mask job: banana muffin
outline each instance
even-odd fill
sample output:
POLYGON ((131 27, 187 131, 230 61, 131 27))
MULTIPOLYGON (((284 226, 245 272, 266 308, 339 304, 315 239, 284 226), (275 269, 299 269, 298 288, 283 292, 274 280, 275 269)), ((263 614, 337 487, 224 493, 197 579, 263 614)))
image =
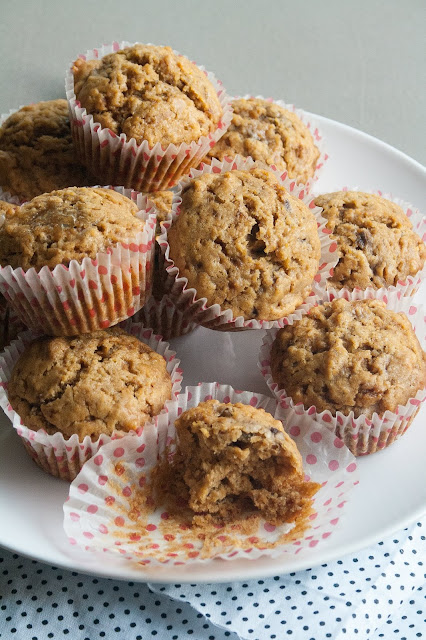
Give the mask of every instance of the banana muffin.
POLYGON ((81 106, 103 127, 109 129, 116 134, 123 134, 139 143, 145 140, 151 147, 158 143, 163 145, 193 142, 215 130, 222 116, 222 108, 215 89, 202 70, 183 56, 175 54, 170 47, 137 44, 95 60, 77 59, 73 66, 75 95, 81 106))
POLYGON ((198 519, 207 515, 208 519, 227 522, 254 511, 269 522, 276 524, 298 520, 310 509, 312 496, 318 491, 321 485, 305 481, 301 456, 294 442, 284 431, 282 423, 263 410, 239 403, 222 403, 216 400, 208 400, 184 412, 175 423, 177 438, 176 452, 170 464, 166 463, 169 477, 159 474, 164 485, 171 485, 181 500, 185 501, 198 519))
POLYGON ((80 441, 89 435, 94 442, 103 434, 111 435, 115 432, 130 432, 142 426, 152 417, 158 414, 171 397, 172 384, 164 358, 145 344, 121 329, 115 328, 75 337, 42 337, 32 342, 20 357, 13 370, 8 386, 9 402, 26 426, 35 431, 43 428, 49 435, 60 431, 66 439, 77 433, 80 441))
POLYGON ((160 223, 166 219, 168 214, 172 211, 173 193, 171 190, 162 190, 164 191, 150 192, 145 194, 154 205, 156 209, 157 213, 157 235, 160 231, 160 223))
POLYGON ((352 290, 356 288, 364 290, 368 287, 376 288, 395 286, 400 281, 405 281, 408 276, 413 276, 423 268, 426 256, 426 246, 415 232, 409 219, 398 205, 377 195, 354 191, 341 191, 318 196, 315 200, 315 204, 323 209, 322 215, 328 220, 328 225, 338 245, 339 260, 329 281, 329 285, 337 289, 346 288, 352 290))
POLYGON ((388 309, 383 302, 376 300, 347 301, 341 298, 320 305, 310 310, 309 314, 278 332, 271 349, 271 371, 273 380, 296 403, 303 403, 306 409, 314 405, 318 413, 328 409, 333 415, 338 411, 346 415, 353 411, 355 418, 363 415, 370 419, 376 412, 380 417, 388 410, 394 413, 399 405, 405 405, 426 383, 426 357, 407 317, 388 309))
POLYGON ((27 270, 33 267, 37 272, 45 265, 52 269, 59 264, 68 265, 71 260, 81 261, 85 256, 94 259, 97 253, 115 244, 136 236, 144 227, 144 222, 137 217, 138 207, 132 200, 111 189, 81 187, 55 191, 37 196, 20 207, 11 207, 5 214, 5 220, 0 230, 0 265, 27 270))
POLYGON ((306 183, 314 174, 320 153, 316 146, 309 130, 295 113, 291 112, 275 103, 256 98, 240 99, 233 100, 233 117, 229 128, 212 149, 204 161, 210 162, 214 157, 220 161, 238 154, 245 157, 250 156, 255 160, 269 166, 274 165, 281 172, 287 171, 290 178, 294 178, 299 182, 306 183))
POLYGON ((71 186, 83 186, 96 184, 95 179, 89 176, 86 169, 76 160, 72 141, 67 102, 63 98, 25 106, 8 117, 0 128, 0 187, 21 200, 28 200, 40 194, 71 186))
POLYGON ((310 292, 314 277, 318 270, 321 247, 315 218, 307 206, 300 200, 290 195, 272 172, 260 168, 249 171, 232 171, 221 174, 206 173, 190 181, 183 189, 180 213, 168 232, 171 258, 179 270, 179 277, 188 278, 188 288, 195 288, 198 298, 207 298, 207 305, 219 304, 223 310, 230 309, 234 317, 241 316, 245 319, 276 320, 294 312, 310 292))

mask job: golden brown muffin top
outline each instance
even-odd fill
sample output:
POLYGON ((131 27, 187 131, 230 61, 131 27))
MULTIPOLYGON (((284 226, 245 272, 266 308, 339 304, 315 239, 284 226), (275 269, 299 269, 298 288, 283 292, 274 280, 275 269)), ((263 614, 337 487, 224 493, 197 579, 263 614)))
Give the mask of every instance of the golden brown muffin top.
POLYGON ((74 153, 68 113, 67 100, 58 99, 25 106, 8 117, 0 128, 0 185, 3 190, 17 196, 22 200, 27 200, 46 192, 71 186, 82 186, 95 184, 95 180, 88 175, 87 171, 77 160, 74 153))
POLYGON ((176 55, 170 47, 137 44, 97 60, 85 61, 79 58, 75 62, 73 68, 76 98, 96 122, 118 134, 124 133, 129 138, 133 138, 139 143, 146 140, 151 147, 158 142, 164 145, 190 143, 214 131, 222 115, 222 109, 214 87, 203 72, 185 57, 176 55))
POLYGON ((28 270, 33 266, 37 271, 46 265, 51 269, 60 264, 68 264, 73 259, 80 261, 86 257, 95 258, 96 254, 115 244, 135 237, 144 227, 144 222, 135 216, 139 209, 133 201, 113 190, 98 188, 69 188, 41 195, 26 203, 6 213, 4 225, 0 228, 0 264, 28 270))
POLYGON ((363 414, 370 418, 375 413, 382 416, 386 410, 394 412, 399 404, 403 405, 426 385, 426 364, 425 355, 407 317, 402 313, 397 313, 386 308, 383 302, 376 300, 349 302, 344 299, 336 299, 312 309, 308 315, 279 331, 273 344, 271 354, 271 367, 273 380, 297 403, 303 403, 306 409, 313 404, 319 412, 327 409, 334 413, 338 410, 347 416, 352 410, 356 418, 363 414))
POLYGON ((81 441, 86 435, 95 440, 103 434, 110 435, 116 431, 134 431, 161 411, 166 401, 170 399, 172 386, 164 358, 136 338, 117 328, 74 337, 42 337, 31 343, 20 357, 13 370, 8 387, 9 401, 26 426, 34 430, 43 429, 50 434, 60 431, 67 438, 76 433, 81 441))
POLYGON ((228 157, 233 157, 238 154, 246 157, 250 156, 255 160, 270 166, 274 164, 279 171, 287 171, 290 178, 294 178, 299 182, 306 183, 314 174, 319 154, 310 132, 297 115, 272 102, 255 98, 246 99, 240 98, 232 102, 234 112, 230 127, 228 129, 208 154, 207 161, 216 158, 221 161, 228 157))
POLYGON ((180 214, 169 230, 170 256, 179 269, 179 275, 188 279, 188 287, 196 289, 198 298, 206 297, 209 305, 218 304, 224 309, 231 309, 234 317, 242 316, 246 319, 275 320, 293 312, 301 304, 308 294, 319 265, 320 244, 315 217, 303 202, 291 196, 271 172, 259 168, 248 171, 233 171, 222 174, 204 174, 190 182, 183 190, 180 214))
POLYGON ((341 191, 318 196, 315 200, 316 205, 323 208, 323 215, 328 221, 327 225, 332 231, 338 245, 339 261, 329 282, 334 288, 363 289, 369 287, 378 288, 397 285, 398 281, 405 281, 408 276, 413 276, 422 269, 426 258, 426 246, 413 230, 409 219, 398 205, 377 195, 354 191, 341 191))

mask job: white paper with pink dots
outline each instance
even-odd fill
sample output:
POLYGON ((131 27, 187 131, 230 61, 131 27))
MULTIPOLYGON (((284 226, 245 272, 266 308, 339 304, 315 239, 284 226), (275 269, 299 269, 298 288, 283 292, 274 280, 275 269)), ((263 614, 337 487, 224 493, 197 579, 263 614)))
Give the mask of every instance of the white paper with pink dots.
POLYGON ((173 536, 161 532, 161 521, 170 517, 161 506, 141 522, 134 518, 133 494, 144 490, 149 481, 150 473, 167 445, 173 447, 175 435, 174 420, 185 410, 211 398, 226 402, 240 402, 264 409, 278 419, 283 418, 283 413, 276 401, 266 396, 242 391, 234 391, 231 387, 214 383, 205 383, 195 387, 190 387, 178 397, 178 404, 168 406, 168 413, 159 416, 153 427, 145 426, 143 433, 137 438, 124 437, 119 443, 113 441, 100 449, 96 457, 88 462, 71 485, 69 497, 64 506, 65 516, 64 525, 71 544, 78 544, 88 549, 119 553, 129 561, 151 566, 157 563, 177 565, 194 562, 210 562, 213 557, 227 560, 241 558, 255 559, 263 555, 275 557, 285 553, 298 555, 308 548, 321 547, 321 542, 330 536, 344 514, 344 505, 350 498, 351 489, 359 482, 355 459, 339 439, 335 438, 326 428, 302 416, 285 425, 301 451, 307 481, 312 480, 323 485, 314 498, 310 527, 293 543, 266 550, 265 544, 276 542, 282 534, 292 529, 289 525, 275 526, 263 521, 254 535, 236 534, 230 523, 219 529, 215 538, 215 550, 210 552, 207 558, 203 552, 203 542, 192 536, 188 544, 187 532, 176 529, 173 536), (232 546, 231 535, 238 538, 238 547, 232 546))

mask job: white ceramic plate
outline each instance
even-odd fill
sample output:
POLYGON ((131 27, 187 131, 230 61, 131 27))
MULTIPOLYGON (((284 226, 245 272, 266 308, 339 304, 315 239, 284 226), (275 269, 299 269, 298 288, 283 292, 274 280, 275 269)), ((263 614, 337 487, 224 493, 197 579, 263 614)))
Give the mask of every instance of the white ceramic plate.
MULTIPOLYGON (((62 506, 68 492, 68 485, 43 473, 30 459, 5 416, 0 416, 0 545, 14 551, 50 564, 92 574, 131 580, 166 582, 222 582, 282 574, 318 565, 365 547, 403 527, 426 512, 426 467, 424 455, 426 449, 425 406, 404 437, 387 450, 359 460, 360 485, 353 491, 340 527, 320 546, 297 556, 283 555, 281 559, 262 558, 258 560, 212 561, 208 566, 166 567, 150 570, 129 566, 119 558, 82 552, 68 544, 62 528, 62 506)), ((345 185, 356 185, 364 190, 377 189, 398 196, 426 212, 426 169, 395 149, 363 133, 325 118, 314 116, 325 136, 330 158, 315 191, 322 192, 337 190, 345 185)), ((268 390, 256 365, 263 332, 221 333, 200 328, 192 334, 172 341, 173 348, 178 352, 184 371, 184 384, 195 384, 200 381, 218 381, 239 388, 268 394, 268 390)))

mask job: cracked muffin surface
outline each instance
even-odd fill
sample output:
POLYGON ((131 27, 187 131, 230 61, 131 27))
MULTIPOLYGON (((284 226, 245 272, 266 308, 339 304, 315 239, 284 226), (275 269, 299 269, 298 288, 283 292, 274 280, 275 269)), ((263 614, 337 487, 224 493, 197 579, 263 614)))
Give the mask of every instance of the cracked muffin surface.
POLYGON ((8 387, 9 401, 26 426, 34 430, 43 429, 50 434, 60 431, 67 438, 76 433, 81 441, 87 435, 94 441, 103 434, 110 435, 116 431, 130 432, 142 426, 153 416, 157 415, 171 396, 172 383, 164 358, 136 338, 117 328, 76 337, 43 337, 32 342, 20 357, 13 370, 8 387))
POLYGON ((306 409, 313 405, 321 412, 327 409, 334 413, 338 410, 347 416, 352 410, 356 418, 363 414, 370 418, 375 413, 382 417, 386 410, 395 412, 399 404, 403 405, 426 385, 426 357, 407 317, 402 313, 397 313, 386 308, 383 302, 376 300, 365 300, 350 302, 343 299, 335 299, 310 310, 309 314, 278 332, 271 350, 271 369, 273 380, 297 403, 303 403, 306 409))
POLYGON ((295 311, 310 292, 314 277, 318 270, 320 254, 320 244, 316 221, 312 213, 302 201, 291 196, 271 172, 259 168, 248 171, 232 171, 221 174, 204 174, 193 180, 183 189, 180 213, 168 232, 171 258, 179 269, 179 275, 188 279, 188 288, 196 288, 198 298, 206 297, 209 305, 218 304, 224 309, 231 309, 234 317, 242 316, 246 319, 275 320, 295 311))
POLYGON ((0 128, 0 184, 1 188, 25 201, 43 193, 71 186, 83 186, 96 184, 96 180, 89 176, 86 170, 75 157, 70 127, 67 101, 62 99, 41 102, 23 107, 8 117, 0 128))
POLYGON ((411 222, 399 205, 377 195, 354 191, 341 191, 318 196, 315 200, 316 205, 323 208, 323 215, 328 221, 328 225, 338 245, 339 260, 328 283, 337 289, 344 288, 352 289, 356 288, 365 289, 369 287, 378 288, 397 285, 399 281, 405 281, 408 276, 413 276, 423 268, 426 257, 426 246, 413 230, 411 222))
POLYGON ((314 174, 317 162, 320 155, 309 130, 295 113, 289 111, 275 103, 266 100, 254 98, 246 99, 241 98, 233 101, 232 106, 234 112, 230 127, 228 129, 208 154, 207 161, 216 158, 221 162, 227 157, 233 157, 238 154, 245 157, 250 156, 255 160, 268 165, 275 165, 279 171, 287 171, 290 178, 294 178, 299 182, 306 183, 314 174))
POLYGON ((129 138, 133 138, 139 143, 146 140, 151 147, 158 142, 167 145, 171 143, 178 145, 195 141, 215 130, 222 115, 222 109, 216 91, 204 72, 186 58, 175 54, 170 47, 138 44, 105 56, 99 60, 84 61, 80 58, 75 61, 73 68, 76 98, 96 122, 118 134, 124 133, 129 138))
POLYGON ((85 257, 94 258, 98 252, 103 251, 118 242, 123 242, 136 236, 144 227, 144 222, 137 217, 138 207, 132 200, 111 189, 81 187, 60 190, 38 196, 20 207, 14 207, 5 212, 5 221, 0 230, 0 265, 27 270, 33 267, 38 271, 45 265, 52 269, 59 264, 68 264, 73 259, 80 261, 85 257))
POLYGON ((177 490, 195 514, 200 514, 201 519, 207 514, 215 519, 229 521, 247 512, 256 511, 271 523, 294 522, 310 508, 312 495, 320 488, 315 482, 305 482, 301 456, 294 442, 285 432, 281 422, 262 409, 239 403, 223 403, 216 400, 208 400, 184 412, 175 423, 178 442, 176 452, 168 469, 177 490))

